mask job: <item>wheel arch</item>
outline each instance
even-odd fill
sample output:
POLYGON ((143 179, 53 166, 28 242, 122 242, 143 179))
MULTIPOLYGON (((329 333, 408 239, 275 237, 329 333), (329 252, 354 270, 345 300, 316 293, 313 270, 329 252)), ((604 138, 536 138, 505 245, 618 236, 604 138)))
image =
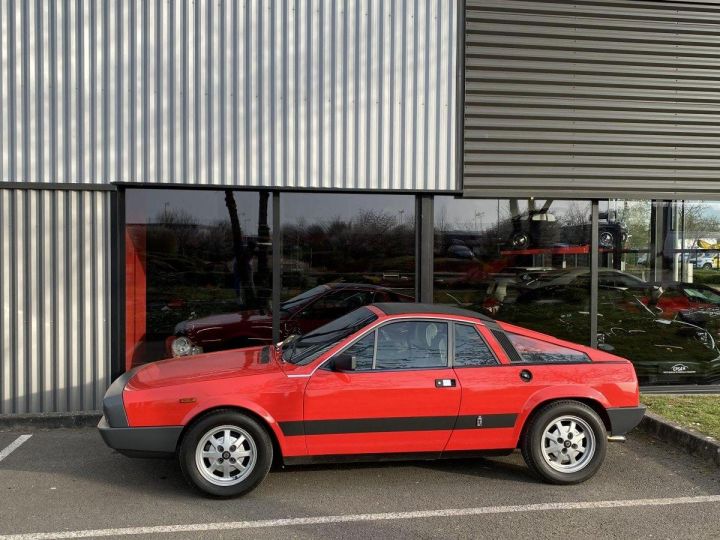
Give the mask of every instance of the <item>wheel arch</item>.
POLYGON ((518 423, 515 441, 516 447, 520 445, 531 417, 538 411, 545 406, 553 402, 562 401, 574 401, 582 403, 590 407, 600 417, 607 432, 610 432, 611 428, 610 418, 607 412, 608 403, 602 394, 592 395, 577 392, 568 394, 539 397, 535 399, 530 400, 521 414, 518 423))
POLYGON ((283 456, 283 447, 276 431, 271 423, 261 414, 249 408, 235 404, 227 405, 215 405, 199 411, 195 411, 193 415, 188 417, 177 441, 176 452, 179 448, 188 430, 197 422, 203 418, 219 411, 231 411, 243 414, 253 419, 267 432, 273 446, 274 460, 282 460, 283 456))

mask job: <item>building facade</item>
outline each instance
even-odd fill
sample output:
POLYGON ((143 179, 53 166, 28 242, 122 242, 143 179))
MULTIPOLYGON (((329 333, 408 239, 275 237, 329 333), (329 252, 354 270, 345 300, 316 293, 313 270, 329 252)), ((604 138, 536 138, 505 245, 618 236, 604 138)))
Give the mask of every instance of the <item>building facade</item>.
POLYGON ((0 11, 0 413, 96 410, 109 381, 124 370, 170 356, 265 343, 312 329, 358 305, 375 301, 432 301, 470 307, 504 320, 629 357, 646 383, 706 383, 720 378, 720 205, 719 160, 720 7, 708 2, 593 0, 342 1, 285 0, 273 2, 216 0, 191 2, 2 0, 0 11))

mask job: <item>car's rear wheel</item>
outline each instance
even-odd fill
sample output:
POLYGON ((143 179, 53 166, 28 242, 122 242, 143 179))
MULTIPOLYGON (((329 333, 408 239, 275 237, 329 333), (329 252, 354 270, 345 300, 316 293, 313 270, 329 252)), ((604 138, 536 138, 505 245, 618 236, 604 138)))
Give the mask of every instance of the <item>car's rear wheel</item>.
POLYGON ((179 452, 179 460, 184 476, 189 483, 206 494, 217 497, 230 497, 244 494, 255 488, 267 475, 273 460, 273 447, 269 436, 265 429, 252 418, 233 410, 220 410, 201 418, 190 427, 183 438, 179 452))
POLYGON ((573 484, 585 481, 596 473, 604 460, 607 447, 607 434, 603 422, 594 410, 581 402, 567 400, 553 402, 543 407, 531 416, 525 429, 521 443, 522 455, 530 469, 544 481, 555 484, 573 484))
POLYGON ((703 269, 712 269, 712 264, 710 263, 704 263, 703 265, 703 269))

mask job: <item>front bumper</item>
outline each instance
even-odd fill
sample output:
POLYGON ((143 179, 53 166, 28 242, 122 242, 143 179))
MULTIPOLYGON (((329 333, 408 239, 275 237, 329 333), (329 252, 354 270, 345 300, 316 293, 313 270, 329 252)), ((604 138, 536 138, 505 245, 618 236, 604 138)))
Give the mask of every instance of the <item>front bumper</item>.
POLYGON ((610 422, 610 432, 612 436, 621 436, 630 431, 638 425, 642 419, 646 410, 646 406, 634 407, 610 408, 606 409, 610 422))
POLYGON ((116 428, 109 426, 104 415, 98 425, 98 429, 105 443, 110 447, 130 457, 163 457, 173 455, 176 451, 177 446, 183 427, 179 426, 145 427, 122 427, 116 428))
POLYGON ((103 402, 103 416, 98 425, 98 429, 105 443, 110 447, 126 455, 134 457, 160 457, 174 455, 183 426, 138 427, 130 427, 128 421, 122 397, 125 386, 139 368, 136 368, 125 373, 115 380, 106 392, 103 402))

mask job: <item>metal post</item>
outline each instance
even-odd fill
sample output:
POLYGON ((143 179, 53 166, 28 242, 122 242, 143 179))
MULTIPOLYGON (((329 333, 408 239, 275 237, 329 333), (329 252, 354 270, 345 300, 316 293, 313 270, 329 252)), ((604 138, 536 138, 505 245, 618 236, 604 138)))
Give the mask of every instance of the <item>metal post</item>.
POLYGON ((429 195, 418 195, 416 199, 416 248, 415 252, 416 260, 415 267, 416 271, 415 290, 416 301, 429 303, 433 303, 433 273, 434 269, 433 260, 434 236, 433 197, 429 195))
POLYGON ((598 344, 597 340, 598 328, 598 303, 599 271, 599 204, 598 200, 593 200, 591 204, 591 233, 590 256, 590 275, 591 279, 590 284, 590 346, 596 349, 598 344))
POLYGON ((272 231, 271 235, 272 239, 272 294, 271 299, 272 321, 272 337, 273 343, 277 343, 280 339, 280 310, 282 278, 282 236, 280 214, 280 195, 277 191, 272 193, 272 231))
POLYGON ((111 340, 110 381, 114 380, 125 371, 125 362, 126 324, 125 307, 126 303, 125 292, 125 195, 123 187, 111 192, 110 199, 110 243, 110 252, 111 262, 110 266, 111 294, 113 305, 110 313, 111 321, 110 336, 111 340))

